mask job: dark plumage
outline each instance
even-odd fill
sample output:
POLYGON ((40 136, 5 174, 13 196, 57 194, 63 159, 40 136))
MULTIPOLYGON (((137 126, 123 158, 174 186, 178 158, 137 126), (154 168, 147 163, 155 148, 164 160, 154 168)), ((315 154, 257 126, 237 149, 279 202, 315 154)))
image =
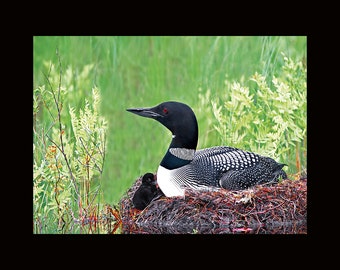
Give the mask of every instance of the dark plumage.
POLYGON ((217 146, 199 150, 196 151, 198 136, 198 124, 194 113, 188 105, 178 102, 171 101, 162 103, 152 108, 140 108, 128 109, 128 111, 144 117, 155 119, 169 129, 172 133, 172 140, 169 147, 158 168, 157 175, 157 181, 160 188, 165 195, 169 197, 174 196, 183 196, 186 188, 190 188, 198 190, 205 190, 212 187, 223 188, 234 190, 245 189, 255 185, 267 183, 277 183, 280 178, 287 178, 286 173, 282 169, 285 164, 278 163, 271 158, 262 156, 254 153, 227 146, 217 146))
POLYGON ((162 193, 157 186, 156 176, 154 174, 150 173, 146 173, 142 178, 142 182, 139 188, 135 192, 132 200, 133 204, 137 209, 142 210, 148 205, 149 205, 152 200, 159 198, 162 193))

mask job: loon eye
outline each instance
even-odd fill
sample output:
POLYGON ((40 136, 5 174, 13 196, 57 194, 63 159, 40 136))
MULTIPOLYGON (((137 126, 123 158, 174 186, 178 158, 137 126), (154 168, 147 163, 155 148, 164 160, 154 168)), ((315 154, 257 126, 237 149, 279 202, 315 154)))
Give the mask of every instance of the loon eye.
POLYGON ((167 108, 163 108, 163 112, 164 114, 168 114, 168 109, 167 108))

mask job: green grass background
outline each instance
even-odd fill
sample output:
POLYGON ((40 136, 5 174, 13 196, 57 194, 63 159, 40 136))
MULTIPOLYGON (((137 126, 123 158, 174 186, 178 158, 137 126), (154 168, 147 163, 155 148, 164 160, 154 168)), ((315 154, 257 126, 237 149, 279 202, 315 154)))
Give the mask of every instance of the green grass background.
POLYGON ((109 124, 107 139, 107 152, 102 181, 102 186, 105 203, 115 204, 139 176, 147 172, 155 172, 171 140, 170 132, 161 125, 150 119, 142 118, 127 112, 127 108, 134 107, 153 106, 168 100, 176 100, 189 104, 197 114, 200 130, 198 148, 207 147, 220 144, 220 138, 207 119, 214 118, 213 114, 199 107, 199 88, 203 92, 210 88, 213 97, 223 93, 226 74, 229 80, 249 79, 256 71, 269 76, 273 75, 283 62, 280 52, 284 52, 289 57, 300 60, 307 55, 307 38, 303 36, 234 36, 230 37, 200 36, 120 36, 116 37, 100 36, 34 36, 33 41, 33 78, 34 88, 47 83, 42 73, 47 71, 42 62, 50 60, 57 65, 56 49, 58 48, 63 68, 71 65, 74 70, 81 71, 85 65, 94 63, 95 67, 89 78, 92 86, 82 92, 91 95, 91 87, 95 85, 100 89, 102 98, 101 112, 109 124))

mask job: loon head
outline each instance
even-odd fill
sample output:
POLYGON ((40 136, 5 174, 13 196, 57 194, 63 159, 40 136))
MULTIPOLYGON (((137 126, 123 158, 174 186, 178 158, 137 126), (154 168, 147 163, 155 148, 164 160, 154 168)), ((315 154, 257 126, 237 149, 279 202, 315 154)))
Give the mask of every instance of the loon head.
POLYGON ((173 148, 177 148, 196 149, 197 145, 198 135, 198 129, 197 120, 194 113, 190 107, 186 104, 174 101, 167 101, 169 102, 164 102, 156 106, 148 108, 131 108, 126 110, 140 116, 155 119, 169 129, 173 133, 173 138, 170 147, 173 148))

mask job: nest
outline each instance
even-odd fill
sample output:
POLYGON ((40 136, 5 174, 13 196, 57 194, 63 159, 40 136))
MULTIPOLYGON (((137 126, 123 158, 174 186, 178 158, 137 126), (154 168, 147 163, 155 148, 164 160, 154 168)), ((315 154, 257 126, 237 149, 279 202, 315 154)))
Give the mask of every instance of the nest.
POLYGON ((263 185, 257 186, 250 189, 239 191, 230 191, 223 189, 207 192, 187 190, 184 197, 162 197, 152 202, 142 211, 135 209, 132 203, 133 194, 141 184, 141 178, 138 178, 120 201, 120 211, 122 219, 122 233, 127 234, 191 234, 195 233, 204 234, 240 234, 244 233, 261 234, 307 234, 307 178, 296 180, 284 180, 273 186, 263 185))

